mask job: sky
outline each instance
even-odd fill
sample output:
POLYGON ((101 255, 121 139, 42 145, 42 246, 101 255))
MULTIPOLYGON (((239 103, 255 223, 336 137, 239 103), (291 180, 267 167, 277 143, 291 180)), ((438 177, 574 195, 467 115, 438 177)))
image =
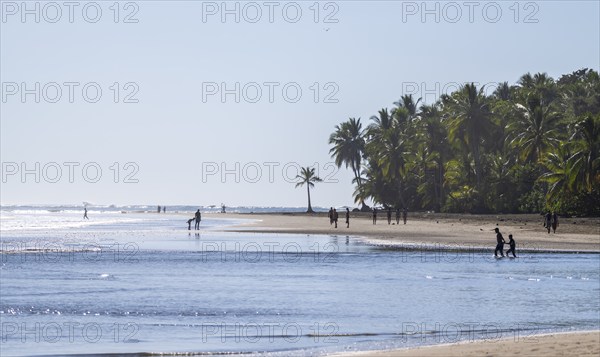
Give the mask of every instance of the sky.
POLYGON ((353 206, 352 171, 333 166, 328 138, 337 124, 356 116, 366 127, 380 108, 389 108, 405 93, 429 103, 467 81, 487 86, 491 93, 499 81, 514 84, 522 74, 544 72, 555 78, 582 68, 600 69, 600 7, 598 1, 319 1, 202 2, 198 1, 101 1, 91 2, 1 1, 0 46, 1 107, 0 112, 1 204, 161 204, 305 207, 307 189, 293 187, 299 167, 313 166, 324 181, 311 190, 312 206, 353 206))

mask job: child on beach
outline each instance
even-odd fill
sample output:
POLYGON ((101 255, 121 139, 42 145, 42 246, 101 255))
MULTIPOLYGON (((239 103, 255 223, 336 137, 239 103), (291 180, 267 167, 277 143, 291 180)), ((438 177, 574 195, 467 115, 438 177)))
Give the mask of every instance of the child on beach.
POLYGON ((195 219, 196 218, 192 218, 187 221, 188 225, 188 230, 191 230, 191 224, 195 219))
POLYGON ((509 240, 508 245, 509 243, 510 249, 506 252, 506 256, 509 256, 509 253, 513 252, 512 253, 514 258, 516 258, 515 250, 516 248, 516 243, 514 239, 512 234, 509 234, 509 240))

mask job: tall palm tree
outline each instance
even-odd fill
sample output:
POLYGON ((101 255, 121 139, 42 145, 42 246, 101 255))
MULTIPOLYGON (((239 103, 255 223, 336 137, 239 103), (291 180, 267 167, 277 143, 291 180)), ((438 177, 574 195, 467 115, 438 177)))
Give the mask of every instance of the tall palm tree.
POLYGON ((311 206, 310 191, 310 187, 314 187, 314 183, 322 182, 322 179, 315 175, 315 169, 308 167, 302 167, 300 174, 295 177, 301 181, 296 183, 295 188, 300 187, 306 184, 307 186, 308 202, 308 206, 307 213, 312 213, 314 212, 311 206))
POLYGON ((600 186, 600 113, 594 117, 590 116, 586 117, 575 125, 575 132, 571 138, 574 147, 576 151, 573 156, 576 161, 576 165, 579 169, 579 178, 578 182, 579 186, 588 192, 591 192, 594 186, 600 186))
POLYGON ((419 116, 419 108, 418 106, 421 101, 421 97, 415 102, 411 93, 408 95, 404 95, 397 101, 393 103, 396 107, 392 110, 392 114, 405 133, 409 133, 413 123, 419 116))
POLYGON ((552 203, 556 202, 568 194, 572 193, 577 180, 577 172, 576 161, 566 145, 560 145, 555 151, 548 153, 544 165, 548 171, 540 177, 540 181, 545 181, 550 185, 546 196, 547 202, 552 203))
POLYGON ((463 86, 457 91, 448 96, 443 96, 444 107, 447 111, 447 121, 449 136, 450 140, 460 140, 469 151, 473 158, 475 165, 476 184, 478 188, 481 184, 482 171, 481 156, 481 148, 484 141, 488 139, 489 134, 493 127, 491 120, 491 112, 489 102, 484 92, 484 87, 478 90, 472 82, 463 86))
POLYGON ((559 114, 553 110, 551 106, 545 106, 539 95, 532 95, 528 98, 526 106, 516 103, 516 109, 517 115, 515 121, 509 125, 509 129, 512 133, 512 140, 510 140, 510 145, 519 150, 521 160, 528 162, 539 162, 542 158, 544 154, 557 145, 559 133, 557 129, 557 123, 560 118, 559 114))
POLYGON ((339 169, 343 163, 346 168, 351 167, 355 179, 358 186, 361 186, 361 177, 360 177, 362 157, 364 153, 365 143, 364 133, 360 119, 351 118, 347 121, 335 126, 336 131, 329 136, 329 144, 334 145, 329 151, 330 155, 335 159, 335 163, 339 169))
POLYGON ((372 123, 368 126, 366 132, 368 139, 372 142, 381 140, 384 132, 389 129, 394 125, 394 118, 389 112, 387 108, 379 110, 378 116, 371 116, 372 123))

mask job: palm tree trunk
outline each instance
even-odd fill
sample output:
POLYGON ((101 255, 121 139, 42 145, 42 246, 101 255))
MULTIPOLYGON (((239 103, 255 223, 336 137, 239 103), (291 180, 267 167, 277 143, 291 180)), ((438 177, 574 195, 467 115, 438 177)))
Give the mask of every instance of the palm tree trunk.
POLYGON ((307 213, 312 213, 313 211, 311 206, 310 193, 310 186, 311 185, 307 184, 308 203, 308 208, 307 213))

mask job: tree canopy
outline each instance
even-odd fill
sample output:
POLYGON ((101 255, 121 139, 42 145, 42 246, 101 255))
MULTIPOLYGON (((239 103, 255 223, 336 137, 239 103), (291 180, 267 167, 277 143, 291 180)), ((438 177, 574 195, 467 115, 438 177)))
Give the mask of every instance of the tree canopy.
POLYGON ((582 69, 555 80, 544 73, 525 74, 512 86, 505 81, 491 94, 486 94, 486 89, 469 82, 450 94, 443 94, 436 103, 418 106, 421 100, 408 95, 401 96, 392 109, 381 108, 364 130, 360 119, 352 118, 336 126, 329 139, 332 146, 330 153, 338 166, 350 167, 354 174, 355 203, 370 199, 375 204, 392 207, 449 212, 496 213, 524 213, 551 210, 570 215, 600 215, 600 78, 596 70, 582 69))

